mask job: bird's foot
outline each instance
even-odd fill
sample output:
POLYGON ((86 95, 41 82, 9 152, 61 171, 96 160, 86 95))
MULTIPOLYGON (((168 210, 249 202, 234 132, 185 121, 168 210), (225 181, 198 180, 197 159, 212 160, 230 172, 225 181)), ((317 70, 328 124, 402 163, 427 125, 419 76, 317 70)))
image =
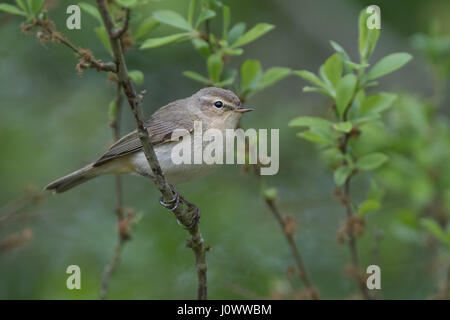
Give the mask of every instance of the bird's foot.
POLYGON ((174 186, 170 185, 171 188, 174 195, 173 199, 172 199, 168 201, 164 201, 163 196, 161 196, 159 201, 162 206, 174 212, 178 207, 182 198, 177 190, 174 186))
POLYGON ((177 223, 181 226, 188 230, 193 228, 199 223, 200 215, 200 210, 196 206, 184 199, 173 185, 170 186, 174 195, 173 199, 168 201, 164 201, 163 197, 160 198, 160 204, 164 207, 170 210, 175 213, 175 211, 179 207, 180 203, 185 204, 187 208, 186 212, 190 213, 190 222, 186 225, 181 223, 179 219, 177 219, 177 223))

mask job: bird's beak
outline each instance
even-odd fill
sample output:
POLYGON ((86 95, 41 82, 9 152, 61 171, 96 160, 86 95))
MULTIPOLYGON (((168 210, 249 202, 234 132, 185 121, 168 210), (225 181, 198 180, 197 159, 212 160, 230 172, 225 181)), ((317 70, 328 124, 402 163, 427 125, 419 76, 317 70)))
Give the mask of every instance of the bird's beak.
POLYGON ((233 111, 240 113, 244 113, 249 112, 255 110, 252 108, 247 108, 237 107, 239 108, 235 108, 233 111))

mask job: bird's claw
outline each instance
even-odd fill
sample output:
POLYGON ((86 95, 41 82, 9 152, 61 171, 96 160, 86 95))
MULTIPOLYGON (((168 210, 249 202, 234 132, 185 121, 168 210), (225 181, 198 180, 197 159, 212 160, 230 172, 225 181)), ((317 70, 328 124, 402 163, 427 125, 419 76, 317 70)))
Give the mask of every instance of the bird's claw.
POLYGON ((185 200, 179 193, 175 187, 171 185, 171 188, 174 194, 174 198, 166 202, 161 195, 160 200, 160 204, 164 207, 174 212, 178 207, 181 202, 187 206, 187 212, 191 212, 191 220, 187 226, 182 224, 178 218, 177 223, 181 226, 188 230, 193 228, 199 223, 200 215, 200 210, 194 205, 185 200))
POLYGON ((181 198, 178 192, 175 187, 171 186, 172 190, 174 194, 174 198, 168 201, 164 201, 163 196, 161 196, 159 201, 162 206, 172 211, 175 211, 178 207, 181 198))

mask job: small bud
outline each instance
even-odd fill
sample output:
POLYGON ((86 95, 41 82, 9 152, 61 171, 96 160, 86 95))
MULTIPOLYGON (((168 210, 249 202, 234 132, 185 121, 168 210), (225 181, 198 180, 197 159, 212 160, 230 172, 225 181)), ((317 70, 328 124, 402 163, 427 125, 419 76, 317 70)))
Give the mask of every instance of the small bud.
POLYGON ((268 188, 263 191, 263 195, 266 201, 271 201, 275 200, 277 196, 277 192, 276 188, 268 188))

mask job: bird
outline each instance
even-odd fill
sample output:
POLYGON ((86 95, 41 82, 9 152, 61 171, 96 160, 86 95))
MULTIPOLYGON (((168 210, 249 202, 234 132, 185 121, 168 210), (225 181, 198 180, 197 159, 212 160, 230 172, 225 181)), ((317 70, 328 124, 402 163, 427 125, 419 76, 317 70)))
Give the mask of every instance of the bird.
MULTIPOLYGON (((210 129, 217 129, 223 132, 227 129, 236 129, 242 114, 254 110, 242 107, 239 97, 231 91, 226 89, 213 87, 206 87, 198 91, 191 96, 183 99, 176 100, 158 109, 144 125, 149 135, 150 141, 154 149, 162 170, 168 182, 172 185, 192 180, 210 170, 212 166, 204 164, 174 164, 171 157, 172 150, 178 143, 182 143, 179 138, 173 136, 176 130, 183 130, 192 137, 194 130, 194 122, 200 122, 203 131, 210 129)), ((48 184, 45 189, 57 193, 61 193, 97 177, 109 174, 135 174, 154 179, 152 171, 145 156, 137 130, 136 129, 118 140, 97 160, 79 169, 48 184)))

